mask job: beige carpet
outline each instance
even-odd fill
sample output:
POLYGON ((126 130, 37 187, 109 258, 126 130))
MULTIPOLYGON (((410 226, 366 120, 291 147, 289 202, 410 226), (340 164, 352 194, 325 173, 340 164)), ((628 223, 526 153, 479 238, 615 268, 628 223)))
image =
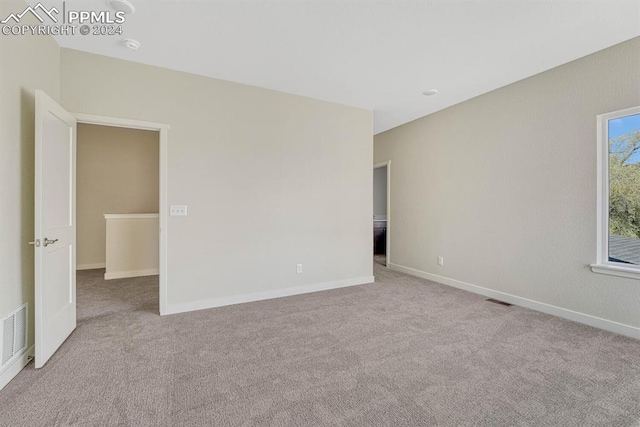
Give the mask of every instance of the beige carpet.
POLYGON ((157 315, 157 277, 103 282, 101 269, 78 274, 78 328, 43 369, 35 371, 31 364, 0 392, 0 426, 129 426, 326 426, 333 425, 356 426, 640 426, 640 342, 518 307, 506 307, 484 301, 483 297, 392 272, 376 264, 376 284, 163 317, 157 315))

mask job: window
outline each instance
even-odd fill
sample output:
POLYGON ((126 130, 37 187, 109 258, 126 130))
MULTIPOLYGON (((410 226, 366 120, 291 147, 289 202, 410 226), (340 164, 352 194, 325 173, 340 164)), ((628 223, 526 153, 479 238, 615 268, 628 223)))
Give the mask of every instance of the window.
POLYGON ((591 266, 594 272, 610 274, 640 279, 640 106, 598 116, 598 252, 597 263, 591 266))

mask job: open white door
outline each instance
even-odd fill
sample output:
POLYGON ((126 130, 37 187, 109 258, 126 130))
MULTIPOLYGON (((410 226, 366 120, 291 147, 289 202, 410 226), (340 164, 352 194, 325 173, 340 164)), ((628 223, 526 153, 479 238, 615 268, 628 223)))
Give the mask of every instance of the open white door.
POLYGON ((76 327, 76 246, 75 190, 76 150, 76 119, 43 92, 36 90, 35 157, 35 270, 35 367, 41 368, 76 327))

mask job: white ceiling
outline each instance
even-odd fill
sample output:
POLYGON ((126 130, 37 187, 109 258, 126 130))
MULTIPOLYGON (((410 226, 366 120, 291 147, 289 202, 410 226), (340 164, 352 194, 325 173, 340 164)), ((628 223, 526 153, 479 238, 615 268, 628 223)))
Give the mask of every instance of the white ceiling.
MULTIPOLYGON (((156 1, 130 0, 138 10, 126 19, 123 36, 91 36, 57 37, 61 46, 247 84, 373 110, 375 134, 384 131, 486 92, 640 35, 640 0, 433 0, 429 1, 351 0, 224 0, 198 1, 188 0, 156 1), (121 46, 121 40, 126 37, 137 39, 143 45, 136 53, 121 46), (425 97, 421 93, 432 88, 440 90, 436 96, 425 97)), ((66 9, 108 10, 104 0, 66 0, 66 9)), ((42 4, 61 6, 62 1, 42 1, 42 4)))

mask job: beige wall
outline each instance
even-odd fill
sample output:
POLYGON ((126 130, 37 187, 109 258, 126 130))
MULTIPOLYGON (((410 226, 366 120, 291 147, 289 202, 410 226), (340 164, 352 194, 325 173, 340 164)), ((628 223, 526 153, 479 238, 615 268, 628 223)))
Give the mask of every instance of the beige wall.
POLYGON ((188 217, 168 217, 168 305, 194 303, 249 293, 264 292, 291 287, 370 277, 372 273, 371 253, 372 183, 372 112, 228 82, 71 50, 63 49, 61 57, 61 89, 63 106, 71 111, 170 124, 168 151, 168 204, 188 204, 188 217), (303 273, 296 274, 297 263, 303 264, 303 273))
POLYGON ((640 327, 640 281, 592 273, 588 267, 596 258, 596 115, 640 104, 640 38, 632 40, 489 93, 376 136, 375 141, 375 163, 392 160, 392 263, 636 327, 640 327), (445 257, 445 266, 439 267, 436 262, 437 256, 445 257))
POLYGON ((108 215, 106 219, 106 260, 105 279, 132 277, 155 275, 159 273, 159 221, 158 214, 127 215, 119 214, 117 216, 108 215))
POLYGON ((103 215, 109 213, 157 213, 159 202, 159 132, 84 124, 79 124, 77 135, 77 262, 78 268, 97 268, 105 264, 105 220, 103 215))
MULTIPOLYGON (((34 239, 34 120, 35 89, 45 90, 53 99, 59 99, 59 77, 60 49, 54 40, 47 36, 2 36, 0 38, 0 266, 0 317, 12 311, 25 302, 29 302, 30 320, 29 345, 33 344, 33 302, 34 283, 33 264, 34 260, 33 247, 26 243, 34 239)), ((0 2, 0 16, 5 17, 10 13, 23 10, 26 6, 24 2, 4 1, 0 2)), ((38 24, 31 16, 25 24, 38 24)))

